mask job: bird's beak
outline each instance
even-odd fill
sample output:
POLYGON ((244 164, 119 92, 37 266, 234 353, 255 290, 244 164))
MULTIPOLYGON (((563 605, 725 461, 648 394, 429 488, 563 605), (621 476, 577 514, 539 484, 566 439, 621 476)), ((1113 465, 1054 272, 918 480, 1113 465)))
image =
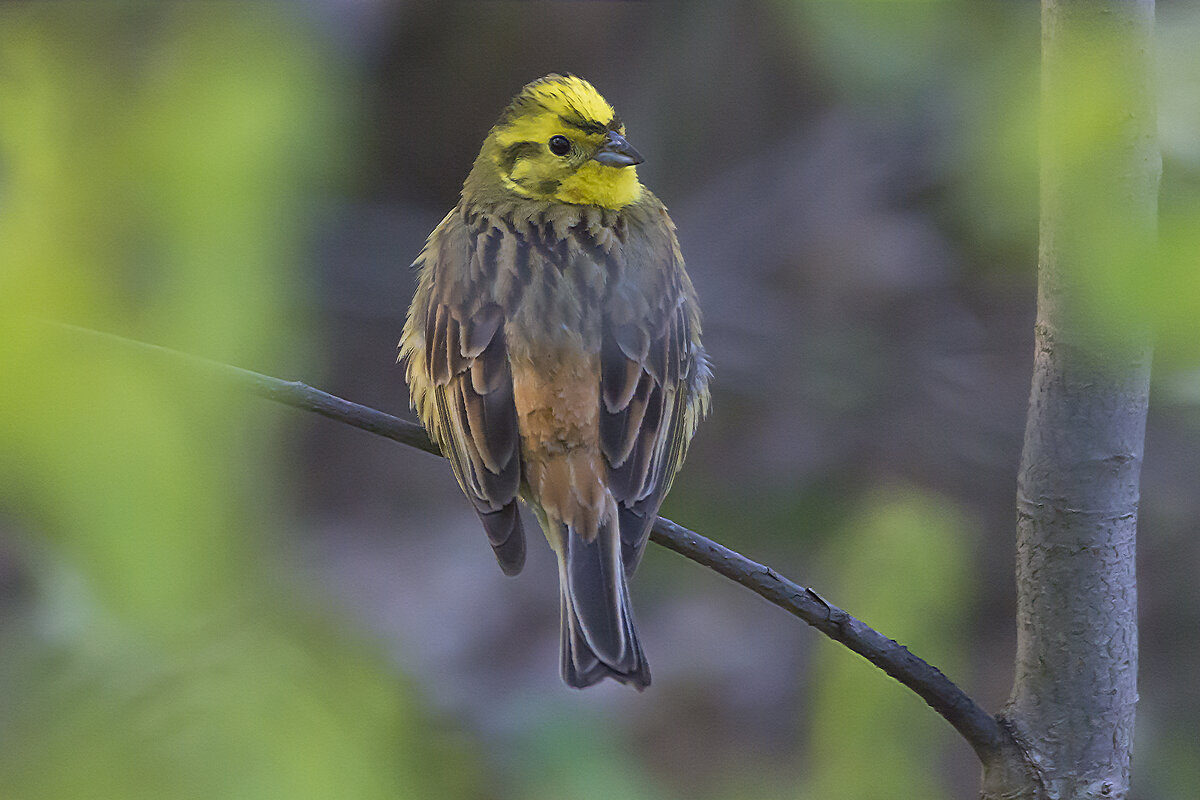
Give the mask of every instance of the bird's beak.
POLYGON ((592 158, 603 165, 614 167, 624 167, 643 163, 644 159, 633 146, 628 143, 624 137, 614 131, 610 131, 607 135, 605 140, 592 158))

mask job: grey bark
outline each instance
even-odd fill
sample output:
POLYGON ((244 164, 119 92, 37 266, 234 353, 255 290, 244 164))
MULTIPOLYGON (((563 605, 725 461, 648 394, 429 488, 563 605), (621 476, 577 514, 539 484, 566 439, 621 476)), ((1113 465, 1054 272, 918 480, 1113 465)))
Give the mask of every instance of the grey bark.
MULTIPOLYGON (((1109 238, 1150 259, 1160 173, 1151 77, 1152 0, 1043 0, 1041 215, 1035 364, 1023 454, 1018 480, 1017 581, 1017 653, 1013 694, 1001 718, 1020 744, 1033 771, 1022 778, 1016 764, 1000 764, 985 773, 984 798, 1123 798, 1128 794, 1137 686, 1137 597, 1135 567, 1138 490, 1148 398, 1151 352, 1148 334, 1125 327, 1115 336, 1080 299, 1109 238), (1090 114, 1090 128, 1072 127, 1078 111, 1090 114), (1089 76, 1087 64, 1105 67, 1089 76)), ((1148 268, 1133 260, 1121 268, 1148 268)))

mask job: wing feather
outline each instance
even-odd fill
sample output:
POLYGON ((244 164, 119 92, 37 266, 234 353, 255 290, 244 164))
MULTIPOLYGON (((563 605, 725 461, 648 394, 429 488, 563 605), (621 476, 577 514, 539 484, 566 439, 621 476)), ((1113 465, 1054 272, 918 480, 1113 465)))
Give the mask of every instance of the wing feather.
POLYGON ((612 414, 627 407, 638 388, 643 372, 640 361, 626 355, 624 349, 619 344, 615 336, 604 336, 601 346, 601 367, 603 378, 603 398, 606 410, 612 414))
POLYGON ((607 307, 601 345, 601 396, 600 443, 609 467, 609 488, 617 502, 623 561, 627 573, 632 573, 640 559, 658 510, 681 464, 698 419, 707 409, 708 363, 699 342, 699 315, 690 281, 684 273, 673 234, 666 226, 653 229, 653 221, 642 221, 642 240, 626 241, 622 278, 627 284, 614 287, 607 307))
POLYGON ((506 315, 499 304, 486 301, 487 293, 455 281, 479 256, 460 216, 452 212, 434 232, 418 262, 422 274, 401 345, 402 355, 408 362, 408 377, 415 407, 450 461, 456 478, 478 514, 502 570, 509 575, 521 571, 525 557, 525 542, 517 501, 522 472, 517 418, 504 324, 506 315))
POLYGON ((459 337, 464 330, 447 306, 441 305, 434 314, 435 331, 442 328, 437 321, 449 316, 445 326, 446 364, 450 371, 449 377, 434 389, 437 396, 438 428, 450 434, 444 437, 443 448, 451 452, 451 462, 460 484, 479 515, 502 568, 507 574, 514 574, 522 568, 525 554, 523 535, 516 504, 521 475, 516 412, 503 331, 499 324, 493 325, 490 339, 472 359, 462 355, 465 342, 459 337))

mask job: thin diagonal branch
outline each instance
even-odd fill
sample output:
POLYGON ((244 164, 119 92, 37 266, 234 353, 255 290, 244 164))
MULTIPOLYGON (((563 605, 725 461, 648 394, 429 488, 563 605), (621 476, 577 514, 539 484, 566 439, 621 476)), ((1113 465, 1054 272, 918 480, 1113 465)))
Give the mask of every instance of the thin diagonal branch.
MULTIPOLYGON (((1000 753, 1016 746, 1005 728, 941 672, 900 645, 819 596, 816 592, 786 579, 772 569, 660 516, 651 532, 651 540, 742 585, 867 659, 917 694, 952 725, 973 748, 984 765, 997 759, 1000 753)), ((137 349, 205 373, 236 388, 285 405, 312 412, 435 455, 442 455, 420 426, 375 409, 350 402, 297 381, 287 381, 158 346, 84 328, 54 323, 55 327, 95 339, 137 349)))
POLYGON ((775 571, 663 517, 659 517, 650 536, 654 542, 715 571, 752 591, 862 656, 917 694, 932 708, 947 720, 974 749, 982 762, 987 763, 1013 744, 1008 732, 987 712, 939 670, 910 652, 907 648, 877 631, 821 597, 813 590, 790 581, 775 571))

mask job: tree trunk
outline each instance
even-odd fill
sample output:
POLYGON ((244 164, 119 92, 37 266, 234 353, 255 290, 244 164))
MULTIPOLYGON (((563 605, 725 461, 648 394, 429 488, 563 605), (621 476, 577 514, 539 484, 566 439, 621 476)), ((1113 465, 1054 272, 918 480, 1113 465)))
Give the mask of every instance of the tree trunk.
POLYGON ((1041 218, 1035 364, 1023 454, 1018 481, 1017 584, 1017 655, 1013 694, 1001 718, 1024 750, 1038 786, 1012 781, 1021 772, 1011 768, 985 771, 984 798, 1124 798, 1128 792, 1137 686, 1136 523, 1151 356, 1148 334, 1135 328, 1105 325, 1104 313, 1087 304, 1086 282, 1100 269, 1147 268, 1157 208, 1159 168, 1150 56, 1154 0, 1042 0, 1041 218), (1096 259, 1122 259, 1121 263, 1098 264, 1096 259))

